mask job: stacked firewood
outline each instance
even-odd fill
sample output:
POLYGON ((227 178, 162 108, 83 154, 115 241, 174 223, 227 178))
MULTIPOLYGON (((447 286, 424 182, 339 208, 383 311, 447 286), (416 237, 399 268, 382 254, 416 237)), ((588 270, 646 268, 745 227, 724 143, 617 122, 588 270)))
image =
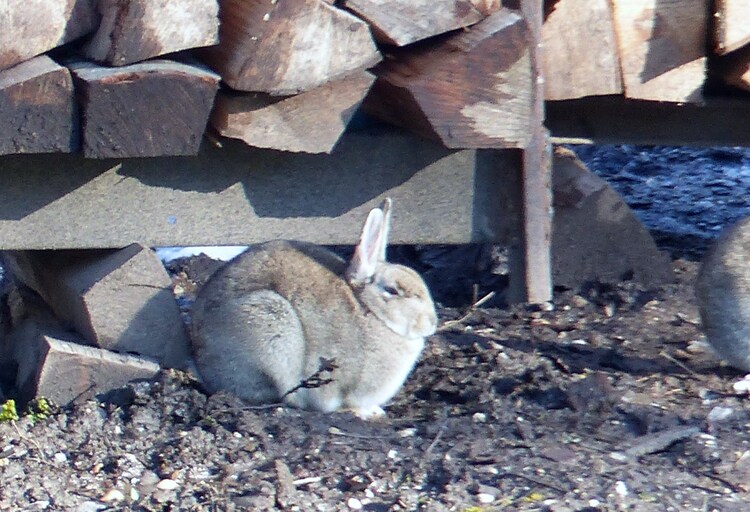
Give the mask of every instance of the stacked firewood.
POLYGON ((526 148, 532 132, 537 78, 544 75, 547 100, 603 95, 672 102, 701 102, 711 47, 718 58, 715 70, 729 84, 750 89, 750 0, 546 0, 543 63, 535 62, 534 40, 522 16, 511 8, 518 2, 494 0, 175 0, 166 3, 146 0, 36 0, 10 3, 0 23, 0 153, 79 152, 90 158, 195 155, 208 128, 209 134, 240 139, 255 147, 316 153, 330 152, 359 108, 386 121, 440 141, 447 147, 486 148, 526 148))
POLYGON ((293 151, 330 152, 367 95, 367 109, 391 121, 435 137, 452 147, 520 147, 528 138, 532 76, 527 29, 520 15, 499 5, 499 0, 432 0, 428 2, 365 0, 338 2, 319 0, 175 0, 167 3, 148 0, 79 0, 64 2, 39 1, 10 3, 10 14, 0 21, 0 109, 4 120, 0 134, 0 154, 82 151, 85 157, 96 158, 196 154, 206 129, 259 147, 293 151))
POLYGON ((632 99, 680 103, 702 103, 705 99, 705 86, 709 78, 716 78, 727 85, 750 91, 750 0, 586 0, 558 0, 549 2, 543 33, 546 100, 562 100, 580 98, 585 96, 620 95, 632 99))

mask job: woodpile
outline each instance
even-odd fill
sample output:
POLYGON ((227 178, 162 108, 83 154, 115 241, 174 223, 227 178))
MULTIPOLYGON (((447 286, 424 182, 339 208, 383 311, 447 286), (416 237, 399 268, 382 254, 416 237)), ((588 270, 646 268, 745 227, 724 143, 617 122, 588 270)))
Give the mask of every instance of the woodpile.
POLYGON ((750 60, 750 0, 619 0, 553 0, 545 22, 543 35, 545 59, 544 75, 547 100, 566 100, 599 95, 620 95, 629 99, 679 103, 702 103, 707 99, 704 91, 707 77, 715 75, 729 85, 748 88, 750 60))
POLYGON ((703 103, 707 76, 717 76, 732 87, 750 90, 750 0, 546 0, 541 67, 534 64, 536 41, 519 9, 523 2, 488 0, 180 0, 165 2, 145 0, 71 0, 66 2, 30 1, 9 3, 0 22, 0 111, 5 121, 0 132, 0 153, 81 152, 88 158, 141 157, 196 154, 206 133, 243 140, 247 145, 287 151, 317 153, 330 152, 358 110, 455 148, 526 148, 531 141, 536 110, 536 84, 541 73, 546 100, 566 100, 595 96, 619 96, 630 99, 680 103, 703 103))

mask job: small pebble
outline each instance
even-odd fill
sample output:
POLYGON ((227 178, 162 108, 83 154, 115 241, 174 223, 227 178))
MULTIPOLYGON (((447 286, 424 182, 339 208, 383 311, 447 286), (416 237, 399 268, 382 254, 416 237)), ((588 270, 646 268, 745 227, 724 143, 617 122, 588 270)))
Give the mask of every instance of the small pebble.
POLYGON ((709 413, 707 417, 708 422, 713 423, 725 420, 732 416, 734 412, 733 408, 716 406, 709 413))
POLYGON ((623 497, 623 498, 627 496, 629 491, 627 485, 622 481, 617 481, 615 485, 615 492, 616 492, 618 496, 623 497))
POLYGON ((355 510, 360 510, 364 507, 362 503, 359 499, 352 497, 347 500, 347 505, 350 509, 355 510))
POLYGON ((177 482, 171 479, 163 479, 157 483, 156 488, 162 490, 166 491, 171 490, 176 490, 179 486, 177 482))
POLYGON ((54 454, 54 460, 59 463, 63 463, 67 462, 68 458, 65 454, 61 452, 58 452, 54 454))
POLYGON ((477 412, 473 414, 472 419, 475 423, 485 423, 487 420, 487 415, 481 412, 477 412))
POLYGON ((495 501, 495 497, 491 494, 487 493, 479 493, 478 495, 477 493, 477 498, 480 503, 487 504, 491 503, 495 501))
POLYGON ((120 502, 125 500, 125 496, 122 492, 117 489, 112 488, 108 491, 102 496, 101 501, 109 503, 120 502))
POLYGON ((750 373, 741 380, 735 383, 733 386, 734 391, 740 394, 746 394, 750 393, 750 373))

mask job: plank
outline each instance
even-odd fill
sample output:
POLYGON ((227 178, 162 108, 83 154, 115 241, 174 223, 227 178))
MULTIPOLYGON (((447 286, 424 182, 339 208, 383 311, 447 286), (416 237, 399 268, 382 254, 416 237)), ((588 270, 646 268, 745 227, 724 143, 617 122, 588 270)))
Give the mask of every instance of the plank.
POLYGON ((205 68, 164 60, 153 60, 147 62, 115 68, 104 67, 87 61, 72 62, 69 66, 81 95, 83 155, 89 158, 135 157, 178 155, 195 155, 198 151, 218 86, 219 77, 205 68))
POLYGON ((374 129, 361 133, 345 133, 331 155, 314 155, 248 148, 243 142, 227 139, 220 148, 206 143, 197 157, 90 160, 77 155, 15 155, 0 157, 0 249, 42 249, 122 247, 137 239, 147 246, 194 245, 242 245, 279 238, 294 238, 317 243, 338 244, 356 243, 366 213, 388 195, 394 199, 394 219, 390 237, 393 243, 462 243, 505 240, 518 236, 514 200, 519 191, 507 184, 508 177, 518 173, 518 156, 514 152, 452 151, 432 142, 388 129, 374 129))
POLYGON ((675 102, 699 102, 703 100, 701 88, 704 82, 707 57, 708 10, 705 0, 613 0, 613 10, 621 62, 625 94, 628 98, 675 102))
POLYGON ((125 2, 118 0, 99 0, 98 5, 101 21, 97 30, 86 46, 85 53, 88 58, 111 65, 120 66, 187 49, 214 45, 218 43, 218 16, 219 6, 217 0, 171 0, 167 2, 155 2, 151 0, 132 0, 125 2))
POLYGON ((66 1, 44 0, 7 0, 0 3, 0 69, 6 69, 40 54, 86 35, 96 29, 99 19, 96 10, 96 0, 70 0, 66 1))
POLYGON ((440 34, 472 25, 486 16, 468 0, 346 0, 345 6, 369 23, 377 40, 382 43, 403 46, 440 34))
POLYGON ((257 0, 224 0, 221 4, 220 44, 204 52, 204 58, 222 77, 226 84, 237 90, 268 93, 274 95, 290 95, 312 89, 326 82, 372 66, 379 61, 380 57, 367 24, 350 13, 319 0, 308 0, 273 2, 257 0))
POLYGON ((0 71, 0 118, 4 119, 0 127, 0 154, 72 152, 78 149, 79 141, 76 117, 77 110, 72 79, 68 70, 57 64, 47 56, 38 56, 8 69, 0 71))
POLYGON ((138 356, 116 353, 79 344, 69 334, 63 338, 51 335, 38 328, 32 328, 27 331, 29 335, 26 339, 15 340, 19 348, 17 358, 19 370, 17 380, 17 385, 23 402, 39 397, 43 397, 60 406, 66 406, 77 400, 93 399, 96 395, 124 387, 129 381, 154 378, 160 370, 159 365, 151 360, 138 356))
POLYGON ((544 52, 544 67, 545 96, 547 100, 560 100, 599 95, 621 94, 623 90, 617 44, 612 16, 612 10, 609 0, 559 0, 545 20, 542 31, 544 52))
POLYGON ((375 77, 363 70, 341 79, 332 81, 306 92, 282 99, 274 98, 261 93, 246 93, 242 94, 220 93, 211 116, 211 124, 220 135, 241 140, 251 146, 298 152, 317 153, 330 153, 370 88, 375 77))
POLYGON ((714 29, 715 49, 718 54, 723 55, 732 52, 749 43, 750 43, 750 0, 715 0, 714 5, 714 29))
POLYGON ((598 144, 643 144, 716 146, 727 145, 750 145, 750 102, 744 99, 709 99, 703 104, 675 104, 625 99, 621 97, 592 97, 581 99, 546 103, 546 124, 559 142, 590 142, 598 144))
POLYGON ((378 78, 363 105, 368 112, 387 121, 409 129, 426 137, 436 139, 448 147, 493 148, 523 148, 529 142, 532 95, 532 76, 529 51, 529 39, 526 25, 519 15, 505 8, 489 16, 469 30, 441 38, 432 39, 415 47, 392 51, 384 61, 373 70, 378 78))
POLYGON ((714 69, 726 84, 746 91, 750 91, 750 44, 718 59, 714 63, 714 69))

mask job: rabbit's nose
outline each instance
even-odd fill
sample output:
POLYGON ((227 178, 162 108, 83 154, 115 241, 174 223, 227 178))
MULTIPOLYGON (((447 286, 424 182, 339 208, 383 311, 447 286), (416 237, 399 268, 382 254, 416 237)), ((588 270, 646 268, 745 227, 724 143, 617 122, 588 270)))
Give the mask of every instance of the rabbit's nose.
POLYGON ((416 317, 412 330, 414 334, 420 337, 432 335, 436 331, 437 325, 437 317, 435 311, 425 312, 416 317))

